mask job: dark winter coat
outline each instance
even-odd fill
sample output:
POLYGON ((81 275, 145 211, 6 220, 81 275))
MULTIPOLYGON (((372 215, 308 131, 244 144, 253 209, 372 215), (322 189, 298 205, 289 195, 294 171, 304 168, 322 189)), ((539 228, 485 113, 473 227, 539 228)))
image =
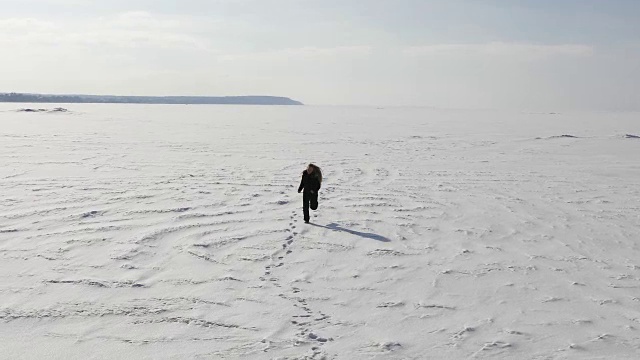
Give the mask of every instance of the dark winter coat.
POLYGON ((306 169, 302 175, 302 177, 298 192, 300 192, 304 189, 305 192, 313 192, 317 193, 321 187, 321 183, 318 177, 315 173, 309 174, 306 169))

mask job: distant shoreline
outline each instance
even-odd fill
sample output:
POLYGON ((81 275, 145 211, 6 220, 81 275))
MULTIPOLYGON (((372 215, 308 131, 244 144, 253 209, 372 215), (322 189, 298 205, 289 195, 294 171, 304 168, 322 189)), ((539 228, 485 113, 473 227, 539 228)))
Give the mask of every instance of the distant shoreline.
POLYGON ((212 105, 283 105, 300 106, 305 104, 300 102, 286 97, 266 96, 227 96, 221 97, 199 96, 124 96, 102 95, 62 95, 40 94, 18 93, 0 93, 0 103, 61 103, 120 104, 155 104, 212 105))

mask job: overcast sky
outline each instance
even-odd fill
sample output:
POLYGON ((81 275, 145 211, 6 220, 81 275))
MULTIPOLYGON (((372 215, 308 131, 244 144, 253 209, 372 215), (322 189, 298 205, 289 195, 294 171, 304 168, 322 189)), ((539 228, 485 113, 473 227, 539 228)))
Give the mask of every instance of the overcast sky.
POLYGON ((0 0, 0 91, 134 95, 284 95, 310 104, 405 105, 464 108, 503 108, 527 110, 640 110, 640 0, 164 0, 0 0))

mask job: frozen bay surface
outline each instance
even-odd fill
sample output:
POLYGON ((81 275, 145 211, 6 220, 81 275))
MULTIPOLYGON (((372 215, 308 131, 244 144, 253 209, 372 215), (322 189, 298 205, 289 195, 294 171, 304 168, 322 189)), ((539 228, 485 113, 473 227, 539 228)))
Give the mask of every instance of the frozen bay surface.
POLYGON ((184 106, 140 105, 66 105, 68 113, 16 113, 24 104, 0 104, 0 358, 123 359, 241 358, 254 359, 638 359, 640 350, 640 113, 541 114, 401 108, 184 106), (319 207, 308 226, 302 222, 301 197, 297 192, 301 172, 311 160, 325 169, 319 207))

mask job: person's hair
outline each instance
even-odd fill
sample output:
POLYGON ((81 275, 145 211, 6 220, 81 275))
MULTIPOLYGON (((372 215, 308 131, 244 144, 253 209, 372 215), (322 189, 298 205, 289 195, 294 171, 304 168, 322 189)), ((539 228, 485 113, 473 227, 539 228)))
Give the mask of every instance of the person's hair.
POLYGON ((313 168, 314 170, 314 175, 315 173, 320 183, 322 183, 322 181, 323 177, 321 168, 316 165, 312 163, 311 162, 308 166, 313 168))

